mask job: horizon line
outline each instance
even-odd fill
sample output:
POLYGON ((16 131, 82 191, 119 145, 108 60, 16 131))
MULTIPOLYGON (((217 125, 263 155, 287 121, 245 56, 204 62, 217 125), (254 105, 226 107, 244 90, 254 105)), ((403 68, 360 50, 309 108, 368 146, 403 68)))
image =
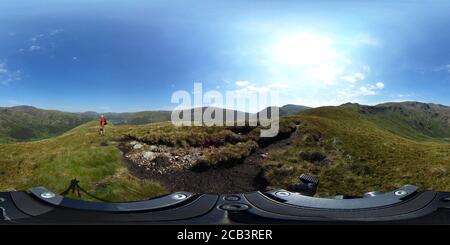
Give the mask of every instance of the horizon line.
MULTIPOLYGON (((31 105, 24 104, 20 105, 9 105, 11 106, 0 105, 0 108, 6 108, 27 107, 31 107, 36 109, 63 112, 80 114, 92 112, 92 113, 103 114, 114 113, 118 114, 123 113, 128 113, 151 112, 172 112, 175 110, 165 109, 148 109, 129 111, 109 111, 101 112, 93 110, 77 111, 67 111, 62 109, 41 107, 31 105)), ((290 105, 307 107, 311 109, 315 108, 326 107, 330 107, 335 106, 333 107, 341 106, 347 104, 356 104, 366 106, 376 106, 389 103, 413 103, 430 104, 443 106, 450 107, 450 105, 446 105, 441 103, 429 102, 416 101, 410 100, 403 101, 389 101, 372 104, 363 104, 356 102, 348 102, 337 105, 330 105, 314 106, 316 107, 310 106, 290 103, 279 106, 269 106, 272 107, 278 107, 280 108, 284 106, 290 105)), ((232 110, 245 113, 254 114, 268 108, 268 106, 256 112, 251 112, 223 107, 216 107, 217 108, 227 110, 232 110)), ((183 110, 190 110, 198 108, 204 108, 213 107, 215 106, 204 106, 202 107, 194 107, 182 109, 183 110)))

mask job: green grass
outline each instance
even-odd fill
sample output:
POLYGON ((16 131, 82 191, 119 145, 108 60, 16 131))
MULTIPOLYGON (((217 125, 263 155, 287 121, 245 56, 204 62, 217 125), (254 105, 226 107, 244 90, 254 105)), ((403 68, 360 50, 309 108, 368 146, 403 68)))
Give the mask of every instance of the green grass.
POLYGON ((250 140, 245 142, 240 142, 236 144, 227 144, 212 151, 201 157, 197 162, 194 167, 201 169, 210 168, 226 165, 232 165, 240 163, 247 157, 256 149, 258 148, 258 144, 254 141, 250 140))
POLYGON ((121 127, 121 133, 127 137, 151 144, 162 144, 172 146, 184 147, 191 146, 220 146, 230 142, 235 143, 245 141, 247 137, 235 133, 223 127, 191 127, 187 126, 177 127, 173 126, 170 122, 158 123, 135 126, 125 126, 121 127))
POLYGON ((340 194, 357 195, 371 190, 388 191, 405 184, 413 184, 425 189, 450 190, 450 174, 446 171, 450 170, 450 144, 435 139, 429 140, 410 139, 401 134, 396 134, 379 126, 380 121, 374 122, 354 111, 343 107, 325 107, 306 111, 290 119, 301 123, 300 134, 288 148, 275 150, 269 153, 269 159, 264 165, 268 179, 272 181, 271 185, 286 188, 297 181, 296 177, 302 173, 308 173, 318 176, 321 180, 319 195, 331 195, 340 194), (299 157, 300 151, 324 151, 330 160, 330 164, 324 166, 306 161, 299 157))
POLYGON ((148 181, 143 181, 131 176, 121 162, 120 153, 114 140, 114 127, 108 127, 112 130, 106 138, 98 137, 98 128, 96 122, 82 125, 56 138, 32 142, 0 145, 0 172, 2 179, 0 186, 0 190, 22 190, 37 186, 44 186, 59 193, 66 189, 71 179, 76 178, 80 181, 81 186, 101 198, 113 201, 135 200, 162 194, 166 191, 159 184, 148 181), (104 140, 108 141, 109 145, 105 147, 99 144, 104 140))
MULTIPOLYGON (((191 146, 208 148, 213 147, 212 151, 203 158, 204 162, 213 167, 225 162, 244 158, 257 146, 255 142, 249 139, 255 134, 241 134, 235 133, 228 128, 220 127, 175 127, 170 122, 155 123, 137 126, 127 125, 107 125, 107 137, 98 137, 98 122, 94 121, 75 128, 60 136, 39 141, 7 144, 0 144, 0 175, 3 180, 0 184, 0 190, 22 190, 38 186, 44 186, 58 193, 64 191, 68 186, 71 179, 76 178, 80 181, 80 185, 91 193, 103 199, 114 201, 123 201, 136 200, 164 194, 166 190, 157 183, 141 180, 131 176, 122 161, 118 145, 122 139, 134 139, 151 144, 161 144, 180 147, 187 147, 191 146), (100 146, 103 141, 108 142, 108 146, 100 146)), ((82 199, 93 200, 84 195, 82 199)))
POLYGON ((79 114, 63 112, 51 110, 43 110, 28 106, 19 106, 8 108, 0 107, 0 143, 9 143, 31 141, 54 137, 89 121, 91 120, 85 116, 79 114))
MULTIPOLYGON (((286 188, 295 183, 300 173, 307 173, 317 176, 321 179, 319 194, 323 196, 339 194, 356 195, 372 190, 387 191, 405 184, 413 184, 425 189, 446 191, 450 190, 450 145, 447 138, 435 138, 428 132, 422 132, 416 128, 405 125, 402 118, 368 115, 348 106, 311 109, 296 115, 282 118, 280 128, 280 135, 286 138, 299 125, 299 134, 294 137, 292 143, 285 147, 271 150, 263 166, 267 178, 274 187, 286 188), (311 162, 302 157, 302 153, 320 152, 327 156, 325 163, 311 162)), ((125 138, 138 140, 151 144, 162 144, 178 147, 200 147, 209 149, 199 162, 209 167, 216 167, 223 163, 243 160, 247 156, 257 147, 256 142, 262 145, 273 143, 274 139, 269 140, 259 137, 259 128, 189 127, 176 127, 167 122, 134 126, 128 125, 107 125, 107 138, 98 137, 97 121, 82 125, 57 137, 33 142, 0 144, 0 190, 22 190, 37 186, 44 186, 58 193, 66 189, 71 179, 76 178, 80 180, 80 185, 94 194, 104 199, 114 201, 125 201, 142 199, 166 193, 163 187, 157 183, 141 180, 131 176, 123 163, 117 146, 119 141, 125 138), (108 141, 108 146, 100 146, 103 140, 108 141)))

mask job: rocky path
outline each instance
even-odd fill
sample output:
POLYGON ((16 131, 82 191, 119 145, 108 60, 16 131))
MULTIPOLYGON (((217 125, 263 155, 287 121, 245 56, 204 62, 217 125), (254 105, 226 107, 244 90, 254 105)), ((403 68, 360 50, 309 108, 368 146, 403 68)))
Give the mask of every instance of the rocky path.
MULTIPOLYGON (((190 165, 189 161, 179 164, 175 167, 162 171, 159 169, 154 169, 150 166, 145 166, 139 164, 139 160, 127 155, 131 150, 128 142, 122 142, 119 147, 123 153, 124 157, 124 162, 131 173, 138 178, 154 180, 162 184, 169 192, 182 191, 186 191, 196 193, 226 193, 247 192, 259 190, 263 191, 267 187, 268 183, 263 177, 261 165, 270 150, 287 146, 292 142, 292 138, 297 134, 298 130, 296 130, 287 138, 273 143, 263 148, 259 148, 244 160, 242 164, 237 164, 229 168, 210 169, 202 172, 193 171, 189 169, 190 165)), ((179 159, 192 155, 183 155, 178 156, 179 159)), ((199 149, 192 149, 188 152, 195 152, 199 149)), ((173 159, 173 156, 168 157, 173 159)), ((177 159, 177 162, 181 161, 177 159)))

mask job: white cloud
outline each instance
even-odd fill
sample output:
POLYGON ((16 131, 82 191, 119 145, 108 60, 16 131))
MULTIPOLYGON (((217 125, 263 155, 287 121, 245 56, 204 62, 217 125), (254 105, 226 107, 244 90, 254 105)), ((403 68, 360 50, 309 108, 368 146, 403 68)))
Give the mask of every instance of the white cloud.
POLYGON ((284 90, 289 87, 285 84, 280 82, 276 82, 260 84, 248 81, 236 81, 234 87, 230 87, 230 90, 226 91, 233 93, 241 99, 244 99, 244 103, 237 103, 236 105, 234 101, 224 101, 225 103, 224 107, 230 109, 250 112, 254 113, 263 109, 270 105, 278 105, 278 92, 284 90))
POLYGON ((361 95, 362 96, 372 95, 376 94, 376 90, 372 88, 364 86, 362 86, 358 89, 360 90, 355 94, 359 96, 361 95))
POLYGON ((316 80, 320 81, 326 85, 334 85, 336 81, 335 81, 338 76, 343 73, 344 69, 344 68, 333 65, 322 65, 312 69, 312 74, 316 80))
POLYGON ((355 83, 359 81, 364 80, 366 76, 364 76, 366 75, 360 72, 357 72, 351 75, 342 76, 341 79, 345 80, 346 81, 351 83, 355 83))
POLYGON ((44 34, 40 33, 42 34, 38 34, 30 38, 32 39, 29 39, 33 42, 37 42, 39 39, 44 37, 46 35, 44 34))
POLYGON ((376 86, 376 88, 380 89, 384 89, 385 85, 383 84, 385 83, 377 82, 375 86, 376 86))
POLYGON ((239 87, 243 87, 249 85, 249 82, 247 81, 236 81, 235 84, 239 87))
POLYGON ((271 90, 270 87, 266 86, 259 86, 253 85, 249 84, 251 85, 244 86, 237 89, 236 92, 241 94, 256 93, 265 93, 270 91, 271 90))
POLYGON ((3 85, 8 85, 12 82, 16 81, 21 80, 21 72, 20 70, 12 71, 6 68, 6 63, 2 62, 4 63, 0 63, 0 84, 3 85))
POLYGON ((0 63, 0 74, 7 74, 8 72, 9 71, 5 68, 5 64, 4 63, 0 63))
POLYGON ((235 92, 243 94, 246 93, 266 93, 272 91, 282 90, 290 88, 289 87, 289 85, 285 83, 279 82, 274 82, 265 84, 257 85, 256 83, 252 83, 248 81, 236 81, 235 84, 236 84, 236 88, 235 92))
POLYGON ((360 80, 364 80, 365 79, 365 75, 362 73, 358 72, 353 75, 356 79, 360 80))
POLYGON ((445 64, 447 65, 443 65, 435 67, 430 70, 433 72, 442 72, 442 71, 450 73, 450 64, 445 64))
POLYGON ((269 88, 278 89, 286 89, 290 87, 288 84, 280 82, 274 82, 275 83, 271 83, 269 86, 269 88))
POLYGON ((61 33, 65 30, 61 29, 55 29, 49 32, 49 34, 53 36, 54 35, 56 35, 61 33))
POLYGON ((75 56, 71 59, 75 60, 78 60, 78 57, 75 56))
POLYGON ((31 52, 35 51, 39 51, 41 48, 41 47, 37 45, 33 45, 29 47, 29 51, 31 52))
POLYGON ((383 90, 385 87, 384 83, 378 82, 374 85, 370 85, 370 84, 362 86, 358 88, 354 88, 348 87, 338 92, 339 96, 344 100, 351 101, 357 100, 365 96, 370 96, 375 95, 379 93, 379 91, 383 90))
POLYGON ((342 79, 348 82, 352 83, 356 83, 357 81, 357 80, 354 76, 348 75, 346 76, 341 77, 342 79))

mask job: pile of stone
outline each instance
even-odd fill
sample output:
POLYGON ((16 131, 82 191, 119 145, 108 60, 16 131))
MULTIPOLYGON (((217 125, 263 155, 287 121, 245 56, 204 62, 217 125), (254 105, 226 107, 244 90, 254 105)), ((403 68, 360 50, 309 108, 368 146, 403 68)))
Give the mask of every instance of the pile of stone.
POLYGON ((131 141, 129 144, 130 151, 124 156, 129 160, 148 171, 151 171, 160 174, 164 174, 173 171, 191 168, 199 158, 203 155, 201 149, 197 148, 180 149, 163 145, 148 145, 144 143, 136 141, 131 141))

